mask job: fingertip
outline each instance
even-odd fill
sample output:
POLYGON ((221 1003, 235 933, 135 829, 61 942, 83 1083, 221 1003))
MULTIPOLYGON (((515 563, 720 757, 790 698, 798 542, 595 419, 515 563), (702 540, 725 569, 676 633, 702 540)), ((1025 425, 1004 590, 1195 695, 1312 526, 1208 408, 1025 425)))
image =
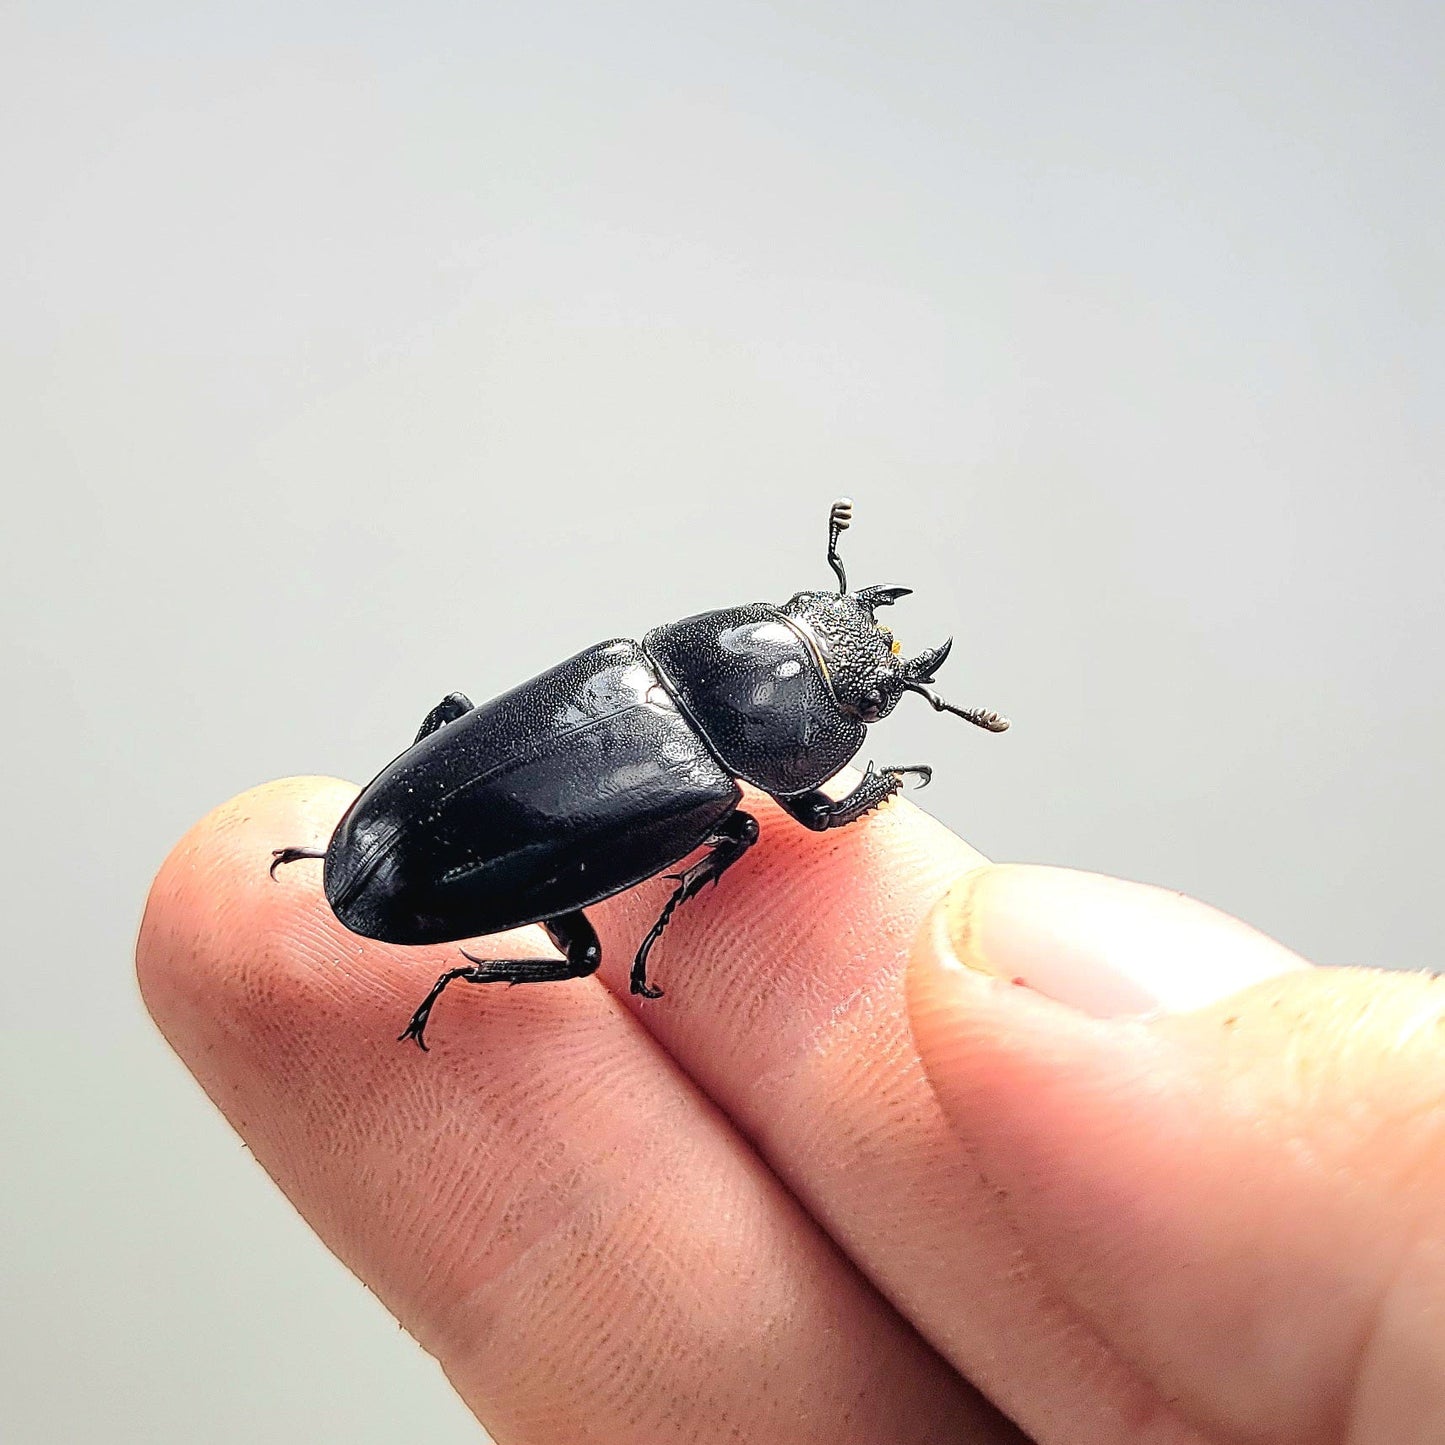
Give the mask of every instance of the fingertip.
POLYGON ((1308 969, 1310 965, 1288 949, 1239 920, 1175 891, 1087 872, 1047 866, 1010 864, 983 870, 962 880, 946 897, 938 915, 944 930, 935 939, 939 956, 949 955, 975 973, 1011 980, 1094 1018, 1110 1018, 1181 1013, 1201 1008, 1268 979, 1308 969))
POLYGON ((354 784, 325 776, 299 776, 269 782, 247 790, 214 808, 187 831, 160 865, 149 891, 136 943, 136 973, 141 995, 155 1022, 172 1041, 202 994, 214 1008, 217 986, 230 976, 230 967, 271 936, 313 911, 314 895, 319 892, 319 876, 270 874, 270 864, 277 847, 305 845, 322 848, 355 792, 354 784), (297 888, 305 882, 305 902, 298 908, 297 888))
POLYGON ((1009 865, 985 864, 962 875, 927 914, 912 947, 905 976, 905 1000, 914 1043, 935 1096, 960 1137, 975 1144, 981 1135, 1008 1128, 1007 1119, 1047 1130, 1072 1112, 1071 1095, 1082 1081, 1096 1076, 1102 1064, 1130 1076, 1138 1062, 1124 1040, 1132 1031, 1118 1023, 1101 1022, 1036 990, 995 951, 986 960, 977 934, 997 894, 1008 887, 1009 865))

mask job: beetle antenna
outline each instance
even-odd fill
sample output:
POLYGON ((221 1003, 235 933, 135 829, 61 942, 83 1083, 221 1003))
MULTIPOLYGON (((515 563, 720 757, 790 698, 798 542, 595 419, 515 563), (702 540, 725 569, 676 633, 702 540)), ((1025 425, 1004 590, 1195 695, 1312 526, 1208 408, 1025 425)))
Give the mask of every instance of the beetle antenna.
POLYGON ((923 684, 906 680, 903 685, 909 690, 917 693, 928 701, 935 711, 951 713, 991 732, 1000 733, 1010 728, 1010 720, 993 711, 980 708, 961 708, 947 702, 923 684))
POLYGON ((829 535, 827 561, 839 580, 839 595, 845 595, 848 590, 845 570, 837 550, 838 541, 843 531, 847 530, 852 521, 853 504, 850 498, 840 498, 831 505, 829 520, 829 535))
POLYGON ((273 860, 268 870, 271 877, 274 878, 278 867, 304 859, 323 859, 327 856, 325 851, 317 851, 293 847, 273 850, 273 860))

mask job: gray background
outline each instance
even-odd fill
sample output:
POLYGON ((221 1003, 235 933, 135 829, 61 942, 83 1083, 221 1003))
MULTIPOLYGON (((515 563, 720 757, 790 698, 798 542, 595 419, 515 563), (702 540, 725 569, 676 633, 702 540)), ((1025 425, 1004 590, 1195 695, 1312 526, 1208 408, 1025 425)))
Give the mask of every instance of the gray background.
POLYGON ((1043 4, 75 5, 6 5, 0 27, 3 539, 6 969, 0 1129, 0 1429, 9 1441, 473 1441, 477 1430, 430 1363, 308 1234, 152 1032, 133 989, 129 950, 150 873, 191 819, 243 786, 288 771, 368 776, 446 689, 486 696, 590 641, 701 608, 824 584, 823 515, 836 493, 858 500, 848 556, 855 578, 918 588, 893 617, 909 647, 957 633, 946 693, 1014 715, 1003 740, 905 705, 875 744, 879 756, 939 765, 927 805, 994 856, 1061 861, 1172 884, 1236 911, 1318 960, 1429 968, 1439 960, 1442 673, 1442 8, 1436 4, 1043 4))

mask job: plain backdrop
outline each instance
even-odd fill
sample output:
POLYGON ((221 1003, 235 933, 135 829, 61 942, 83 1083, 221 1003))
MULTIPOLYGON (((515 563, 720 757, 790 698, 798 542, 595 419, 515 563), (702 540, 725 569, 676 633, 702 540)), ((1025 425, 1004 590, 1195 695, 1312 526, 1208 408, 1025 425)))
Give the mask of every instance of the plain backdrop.
POLYGON ((880 761, 933 761, 938 777, 921 801, 994 857, 1064 862, 1177 886, 1238 913, 1321 962, 1432 968, 1440 958, 1445 659, 1441 647, 1445 13, 1437 3, 718 3, 100 5, 21 1, 0 13, 0 474, 3 478, 5 974, 0 1049, 0 1435, 18 1442, 465 1442, 478 1432, 433 1365, 309 1234, 152 1030, 134 988, 130 951, 149 877, 183 828, 237 789, 293 771, 369 777, 450 688, 484 698, 591 642, 694 611, 825 584, 824 516, 838 493, 858 502, 846 553, 853 579, 915 587, 890 618, 910 649, 956 634, 945 694, 1013 715, 1001 740, 906 703, 869 746, 880 761))

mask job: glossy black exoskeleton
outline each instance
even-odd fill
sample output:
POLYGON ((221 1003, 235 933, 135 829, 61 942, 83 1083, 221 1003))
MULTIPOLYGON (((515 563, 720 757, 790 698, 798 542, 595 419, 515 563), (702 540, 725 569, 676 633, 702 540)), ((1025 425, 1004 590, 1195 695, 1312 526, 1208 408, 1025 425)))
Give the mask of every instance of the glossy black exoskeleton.
POLYGON ((326 850, 276 849, 270 869, 304 858, 324 858, 324 894, 339 920, 356 934, 396 944, 440 944, 540 922, 562 955, 556 959, 485 960, 462 951, 467 964, 443 972, 400 1036, 420 1044, 437 996, 453 981, 524 983, 586 977, 600 965, 600 946, 584 909, 706 848, 700 860, 670 877, 676 887, 634 959, 631 992, 658 998, 646 977, 648 955, 677 907, 716 880, 759 838, 756 819, 740 809, 740 779, 771 795, 794 820, 815 831, 849 824, 890 797, 909 773, 928 783, 930 767, 869 767, 850 793, 833 801, 820 788, 860 751, 867 726, 887 715, 906 691, 992 732, 1009 726, 997 713, 946 704, 930 687, 952 640, 909 660, 874 613, 911 592, 902 586, 849 589, 836 544, 851 520, 851 502, 839 501, 829 515, 828 561, 838 580, 837 592, 800 592, 780 607, 760 602, 705 613, 654 629, 640 642, 620 639, 594 646, 481 707, 453 692, 426 716, 414 743, 364 788, 338 824, 326 850))

